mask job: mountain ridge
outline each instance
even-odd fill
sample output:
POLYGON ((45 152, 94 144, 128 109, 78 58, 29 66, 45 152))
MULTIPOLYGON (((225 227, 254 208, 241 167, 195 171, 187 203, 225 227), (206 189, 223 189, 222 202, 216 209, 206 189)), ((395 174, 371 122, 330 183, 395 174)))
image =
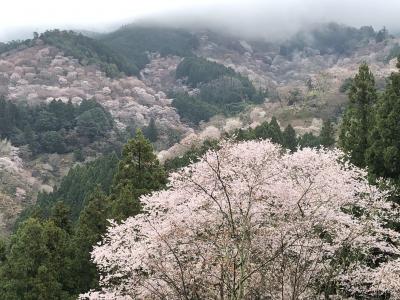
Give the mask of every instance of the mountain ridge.
MULTIPOLYGON (((85 99, 93 99, 112 114, 116 128, 108 133, 111 143, 119 147, 118 134, 127 135, 135 128, 145 128, 153 118, 158 132, 158 138, 155 145, 162 160, 182 154, 194 144, 198 144, 205 139, 222 136, 223 132, 238 128, 254 127, 276 115, 282 127, 290 123, 300 133, 311 132, 318 133, 322 123, 321 119, 338 117, 347 102, 346 94, 339 90, 345 80, 355 74, 360 63, 366 60, 377 78, 378 86, 384 86, 384 80, 395 68, 394 59, 388 61, 399 42, 398 38, 387 36, 380 42, 372 34, 348 53, 325 52, 307 46, 294 50, 288 55, 282 55, 280 45, 259 41, 248 41, 205 31, 189 32, 173 31, 170 42, 174 44, 176 39, 193 46, 190 51, 176 52, 172 48, 164 53, 154 45, 147 50, 143 48, 139 51, 146 62, 135 76, 126 76, 112 67, 115 63, 107 57, 87 52, 85 46, 80 48, 81 58, 74 57, 74 52, 66 53, 38 36, 31 40, 0 47, 0 91, 9 101, 31 105, 47 104, 53 101, 72 102, 75 106, 85 99), (197 126, 183 122, 172 104, 171 91, 197 94, 196 88, 177 78, 175 72, 184 57, 193 55, 221 64, 248 78, 257 89, 264 89, 269 92, 263 104, 246 106, 241 112, 231 116, 215 115, 207 122, 202 122, 197 126), (113 75, 105 73, 103 62, 109 64, 113 75), (192 36, 196 38, 198 43, 191 41, 192 36)), ((39 190, 49 191, 72 166, 79 163, 72 154, 45 153, 38 157, 31 157, 24 147, 7 152, 0 159, 11 161, 19 171, 11 171, 5 175, 15 179, 14 190, 5 190, 3 184, 0 190, 6 203, 12 198, 16 206, 7 218, 2 218, 3 232, 8 232, 17 212, 33 202, 39 190), (14 162, 15 152, 23 158, 22 164, 14 162), (21 197, 21 193, 28 196, 21 197)), ((87 161, 94 159, 108 143, 98 142, 82 150, 87 161)), ((68 40, 64 40, 71 45, 82 40, 68 40)), ((102 40, 104 35, 95 38, 102 40)), ((83 39, 90 44, 92 40, 83 39)))

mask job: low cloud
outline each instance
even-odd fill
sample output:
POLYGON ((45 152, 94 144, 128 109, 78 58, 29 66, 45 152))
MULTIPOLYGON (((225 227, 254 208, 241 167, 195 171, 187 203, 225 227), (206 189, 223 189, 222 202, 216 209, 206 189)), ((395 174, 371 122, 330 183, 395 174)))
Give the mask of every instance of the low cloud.
POLYGON ((246 1, 217 1, 213 4, 203 5, 189 5, 167 13, 160 13, 148 16, 147 20, 163 25, 182 27, 187 27, 216 29, 237 35, 253 38, 282 39, 302 28, 319 23, 336 22, 356 27, 371 25, 376 29, 380 29, 384 26, 388 27, 392 32, 400 31, 400 22, 398 18, 398 11, 400 11, 400 1, 396 0, 381 1, 377 0, 285 0, 278 1, 258 0, 248 0, 246 1))
POLYGON ((41 31, 54 28, 100 31, 112 30, 121 25, 133 22, 144 21, 167 26, 215 29, 247 37, 282 38, 310 24, 333 21, 353 26, 372 25, 376 30, 386 26, 393 32, 400 31, 400 22, 397 15, 400 10, 400 1, 396 0, 277 0, 185 0, 149 0, 145 1, 139 0, 87 1, 71 0, 56 6, 54 1, 46 0, 20 0, 3 2, 0 14, 0 41, 16 38, 23 38, 35 31, 41 31))

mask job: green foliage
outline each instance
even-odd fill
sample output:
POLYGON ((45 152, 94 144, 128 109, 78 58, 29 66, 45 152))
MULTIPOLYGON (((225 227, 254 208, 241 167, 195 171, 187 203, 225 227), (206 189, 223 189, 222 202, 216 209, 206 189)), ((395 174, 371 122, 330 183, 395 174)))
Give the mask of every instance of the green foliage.
POLYGON ((293 152, 296 150, 298 143, 296 133, 292 126, 289 124, 285 129, 283 133, 283 139, 282 141, 284 146, 288 149, 293 152))
POLYGON ((79 162, 83 162, 85 159, 83 152, 81 149, 76 149, 73 151, 74 159, 79 162))
MULTIPOLYGON (((369 140, 370 147, 367 151, 366 155, 366 159, 372 173, 377 176, 382 176, 388 178, 392 178, 397 180, 400 173, 400 126, 400 72, 393 72, 390 76, 385 90, 378 102, 375 112, 374 124, 371 126, 369 140)), ((398 67, 400 67, 400 61, 399 59, 398 67)))
POLYGON ((151 119, 148 126, 143 129, 143 133, 146 138, 151 142, 156 142, 158 137, 158 130, 156 126, 154 118, 151 118, 151 119))
POLYGON ((352 85, 353 85, 353 78, 346 78, 343 82, 339 89, 340 92, 342 93, 346 93, 350 90, 352 85))
POLYGON ((200 98, 204 101, 214 104, 223 103, 235 103, 248 100, 255 103, 262 103, 265 96, 265 92, 257 91, 248 78, 236 73, 233 69, 200 57, 186 57, 178 66, 176 72, 176 77, 180 79, 184 79, 187 83, 193 87, 200 88, 200 98))
POLYGON ((14 144, 19 146, 28 144, 33 154, 48 153, 67 153, 73 151, 105 136, 107 132, 113 128, 113 121, 111 115, 99 104, 91 100, 84 100, 80 105, 75 106, 70 102, 64 103, 60 100, 54 100, 48 104, 44 104, 37 106, 29 106, 22 104, 15 104, 0 97, 0 137, 3 139, 8 139, 14 144))
POLYGON ((319 148, 321 145, 321 136, 315 136, 311 133, 307 133, 302 136, 297 137, 297 134, 294 129, 290 124, 282 132, 278 123, 274 116, 269 123, 265 121, 253 129, 251 128, 244 130, 245 129, 240 129, 235 132, 233 136, 234 136, 236 140, 241 141, 257 139, 269 139, 273 142, 279 144, 285 148, 292 151, 296 150, 299 145, 302 148, 308 147, 315 148, 319 148))
MULTIPOLYGON (((273 117, 270 122, 266 121, 254 128, 242 129, 238 129, 232 134, 226 137, 238 141, 245 141, 259 139, 269 139, 273 142, 279 144, 283 147, 293 152, 297 150, 298 147, 303 148, 307 147, 314 148, 320 148, 322 144, 321 141, 327 141, 331 142, 330 137, 328 140, 323 132, 328 132, 333 135, 333 129, 332 125, 327 123, 320 136, 316 136, 311 133, 307 133, 302 136, 298 137, 294 129, 290 124, 282 131, 275 117, 273 117)), ((207 140, 199 147, 193 147, 183 155, 167 160, 164 164, 165 169, 169 171, 173 171, 198 161, 201 156, 211 149, 218 149, 219 145, 219 140, 207 140)))
POLYGON ((122 157, 119 163, 117 171, 114 180, 111 199, 112 203, 112 211, 113 217, 117 220, 122 220, 128 217, 139 213, 141 208, 139 201, 139 197, 164 187, 166 183, 167 176, 163 168, 160 164, 153 150, 151 143, 146 139, 140 130, 138 130, 134 139, 129 140, 122 151, 122 157))
POLYGON ((272 142, 277 143, 282 145, 283 143, 283 138, 281 130, 279 125, 275 117, 273 117, 270 122, 271 123, 265 122, 264 122, 256 127, 254 128, 252 136, 250 133, 251 140, 252 139, 270 139, 272 142))
POLYGON ((109 224, 108 219, 121 220, 129 216, 133 216, 141 211, 140 196, 165 187, 167 179, 164 169, 160 166, 149 141, 138 131, 135 138, 129 141, 123 149, 122 158, 119 162, 115 155, 100 158, 84 165, 72 168, 62 181, 59 187, 49 194, 41 193, 34 207, 25 212, 8 247, 0 241, 0 299, 43 299, 58 299, 62 300, 76 299, 79 294, 98 287, 99 277, 96 267, 91 261, 90 253, 95 245, 100 241, 109 224))
MULTIPOLYGON (((370 178, 373 182, 380 177, 391 179, 391 183, 398 189, 400 170, 400 131, 399 127, 400 121, 400 72, 394 72, 389 76, 385 90, 378 97, 375 88, 373 75, 369 70, 367 65, 363 64, 355 78, 349 93, 350 103, 343 118, 339 139, 339 144, 349 155, 350 161, 359 166, 368 168, 370 178)), ((398 194, 392 198, 398 202, 398 194)), ((397 66, 400 69, 400 57, 397 66)))
POLYGON ((316 136, 312 133, 305 133, 304 135, 300 136, 298 143, 300 148, 319 148, 320 146, 320 140, 318 136, 316 136))
POLYGON ((182 60, 178 66, 176 70, 176 78, 181 79, 185 79, 186 82, 193 87, 197 87, 201 83, 206 83, 224 76, 235 76, 236 74, 234 70, 223 65, 208 60, 200 57, 192 56, 194 57, 187 57, 182 60))
POLYGON ((365 153, 369 145, 368 142, 369 128, 371 128, 373 121, 373 108, 377 100, 377 93, 375 87, 375 82, 374 77, 366 64, 362 64, 359 69, 358 73, 355 77, 349 92, 350 103, 344 115, 340 131, 339 142, 343 150, 350 155, 350 161, 358 166, 365 167, 365 153))
POLYGON ((71 56, 79 60, 80 63, 84 65, 91 64, 95 64, 100 66, 101 70, 105 72, 107 76, 114 78, 119 76, 121 72, 125 73, 127 75, 139 75, 139 69, 133 64, 128 61, 121 55, 102 42, 72 31, 67 31, 53 30, 51 31, 47 31, 40 35, 40 38, 46 43, 54 46, 62 50, 66 56, 71 56))
POLYGON ((55 205, 60 201, 70 209, 71 222, 75 222, 78 218, 80 213, 85 205, 85 200, 93 191, 98 185, 104 193, 109 193, 117 167, 118 159, 114 153, 100 158, 81 166, 79 165, 70 169, 68 173, 62 180, 60 186, 50 193, 39 193, 36 205, 29 208, 21 214, 19 223, 33 215, 38 217, 45 218, 49 217, 55 205))
POLYGON ((332 122, 328 119, 329 120, 324 120, 322 128, 320 134, 319 139, 320 137, 320 144, 324 147, 330 147, 334 145, 335 143, 335 139, 334 135, 335 133, 332 122))
POLYGON ((33 46, 34 44, 34 40, 30 39, 25 39, 27 40, 15 40, 5 43, 0 42, 0 54, 13 50, 18 49, 22 49, 33 46))
POLYGON ((378 31, 375 37, 376 44, 377 43, 379 43, 385 41, 389 36, 388 29, 387 31, 386 27, 383 27, 382 29, 378 31))
POLYGON ((1 265, 0 272, 0 299, 71 299, 64 284, 64 280, 69 277, 67 265, 68 244, 69 234, 59 227, 51 220, 42 222, 32 218, 27 220, 21 225, 16 233, 12 238, 11 243, 6 262, 1 265))
POLYGON ((40 135, 40 142, 41 148, 43 152, 52 153, 62 153, 60 154, 67 152, 66 149, 66 144, 64 143, 64 139, 60 132, 54 131, 47 131, 40 135))
MULTIPOLYGON (((248 102, 259 103, 263 101, 263 97, 258 97, 256 89, 254 87, 248 79, 243 77, 229 77, 225 76, 200 85, 200 98, 204 101, 218 106, 225 111, 235 111, 234 107, 243 104, 248 101, 248 102)), ((239 108, 239 111, 243 110, 239 108)))
POLYGON ((221 112, 219 108, 204 101, 195 96, 190 96, 185 93, 179 93, 174 95, 174 99, 172 103, 173 107, 175 107, 179 115, 187 122, 192 123, 197 125, 202 121, 208 121, 212 116, 221 112))
POLYGON ((53 205, 49 219, 49 220, 53 221, 56 226, 64 230, 69 233, 71 233, 72 226, 70 209, 69 208, 64 202, 60 201, 59 201, 53 205))
POLYGON ((86 204, 80 214, 70 246, 72 254, 71 265, 72 272, 78 280, 74 280, 73 284, 76 294, 83 291, 98 288, 98 282, 99 278, 97 270, 94 264, 92 263, 90 253, 95 245, 101 240, 101 236, 106 232, 106 229, 109 224, 107 220, 110 212, 110 204, 109 199, 104 193, 100 187, 96 187, 92 193, 86 198, 86 204))
POLYGON ((118 30, 100 37, 100 41, 111 48, 116 52, 123 56, 130 64, 135 66, 139 70, 143 68, 149 61, 147 54, 147 52, 158 52, 163 56, 169 55, 188 56, 192 56, 192 50, 198 47, 198 41, 195 36, 185 31, 177 29, 154 27, 130 26, 125 26, 118 30))
POLYGON ((111 127, 112 129, 112 121, 105 111, 101 107, 96 107, 84 112, 77 117, 77 132, 81 135, 87 137, 92 143, 95 139, 100 136, 104 136, 111 127))
POLYGON ((177 66, 176 77, 184 80, 191 86, 199 89, 199 94, 194 96, 190 96, 184 93, 180 93, 171 96, 174 98, 173 104, 182 118, 196 124, 203 120, 206 121, 212 116, 219 113, 223 113, 228 115, 237 113, 241 111, 250 103, 262 103, 267 95, 265 91, 257 91, 248 78, 237 73, 232 69, 200 57, 187 57, 177 66))

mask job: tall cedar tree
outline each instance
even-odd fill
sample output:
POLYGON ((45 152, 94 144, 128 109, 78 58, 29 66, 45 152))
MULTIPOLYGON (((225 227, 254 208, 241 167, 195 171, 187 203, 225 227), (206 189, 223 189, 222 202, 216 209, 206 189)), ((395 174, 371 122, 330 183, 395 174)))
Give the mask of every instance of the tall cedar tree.
POLYGON ((92 289, 98 287, 99 278, 96 267, 91 260, 90 252, 93 250, 93 246, 97 244, 101 240, 101 236, 105 233, 108 225, 109 211, 110 205, 108 197, 104 193, 99 186, 86 198, 86 205, 80 214, 78 222, 75 229, 74 236, 71 242, 71 250, 73 254, 72 259, 72 272, 80 280, 75 280, 72 285, 74 293, 78 294, 83 291, 92 289))
POLYGON ((143 131, 143 133, 147 139, 149 139, 150 142, 156 142, 158 137, 158 131, 154 118, 151 118, 149 124, 143 131))
POLYGON ((15 235, 12 237, 10 249, 6 261, 1 267, 0 272, 1 277, 0 284, 0 299, 20 300, 31 299, 71 299, 62 283, 69 277, 67 263, 67 248, 69 236, 68 233, 58 226, 51 220, 44 221, 42 222, 36 219, 30 218, 21 225, 15 235))
POLYGON ((123 150, 122 155, 114 181, 111 198, 112 204, 112 214, 113 219, 120 221, 130 216, 135 215, 141 211, 139 197, 164 187, 167 181, 167 176, 163 168, 160 164, 156 156, 153 152, 153 148, 150 142, 146 139, 141 131, 137 130, 135 138, 128 141, 123 150))
POLYGON ((348 153, 350 157, 350 161, 356 165, 361 167, 365 167, 365 153, 368 147, 368 132, 372 124, 373 116, 372 118, 373 107, 376 103, 377 99, 374 76, 370 71, 367 64, 363 63, 360 67, 358 73, 353 80, 353 84, 350 89, 349 94, 350 103, 344 115, 341 127, 339 140, 340 144, 344 151, 348 153))
POLYGON ((335 138, 334 136, 335 132, 331 120, 328 119, 323 122, 323 125, 319 136, 320 140, 320 144, 323 146, 328 148, 329 147, 333 146, 335 143, 335 138))
POLYGON ((283 146, 293 152, 296 150, 298 142, 296 135, 296 133, 292 126, 289 124, 285 129, 283 133, 283 146))
POLYGON ((272 118, 269 124, 270 136, 271 141, 275 143, 282 144, 283 144, 283 138, 282 134, 281 129, 276 118, 277 117, 272 117, 272 118))
POLYGON ((282 132, 276 118, 272 116, 270 123, 264 122, 260 125, 255 128, 254 131, 254 135, 251 135, 247 138, 251 139, 256 138, 266 139, 270 139, 273 143, 283 144, 283 137, 282 132))
MULTIPOLYGON (((367 152, 367 160, 370 170, 374 175, 397 179, 400 173, 400 94, 400 72, 393 72, 390 76, 385 91, 380 99, 376 110, 375 123, 370 133, 370 143, 371 145, 367 152)), ((400 57, 398 60, 397 66, 400 70, 400 57)))

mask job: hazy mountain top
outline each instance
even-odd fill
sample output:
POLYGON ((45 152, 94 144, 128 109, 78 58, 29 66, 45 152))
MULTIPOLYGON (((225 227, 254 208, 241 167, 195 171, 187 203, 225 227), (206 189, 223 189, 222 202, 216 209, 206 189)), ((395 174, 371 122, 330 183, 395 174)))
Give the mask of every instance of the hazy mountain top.
POLYGON ((262 0, 236 0, 232 1, 222 0, 194 0, 190 1, 176 0, 167 1, 159 0, 140 1, 136 0, 129 1, 121 0, 96 2, 95 6, 90 2, 71 0, 69 4, 60 8, 47 0, 37 0, 35 1, 24 1, 24 10, 20 6, 20 2, 7 2, 3 4, 0 22, 0 41, 27 38, 32 31, 42 32, 50 28, 57 28, 70 30, 109 31, 115 30, 118 26, 132 22, 144 22, 152 24, 158 24, 164 27, 178 27, 191 29, 208 28, 214 31, 237 34, 243 38, 250 37, 277 39, 281 40, 311 24, 331 22, 343 23, 356 27, 371 25, 378 30, 386 25, 390 31, 394 32, 400 29, 397 13, 400 8, 398 0, 388 0, 383 2, 378 0, 327 0, 323 1, 311 0, 284 0, 280 1, 262 0), (22 26, 20 20, 24 21, 22 26))

